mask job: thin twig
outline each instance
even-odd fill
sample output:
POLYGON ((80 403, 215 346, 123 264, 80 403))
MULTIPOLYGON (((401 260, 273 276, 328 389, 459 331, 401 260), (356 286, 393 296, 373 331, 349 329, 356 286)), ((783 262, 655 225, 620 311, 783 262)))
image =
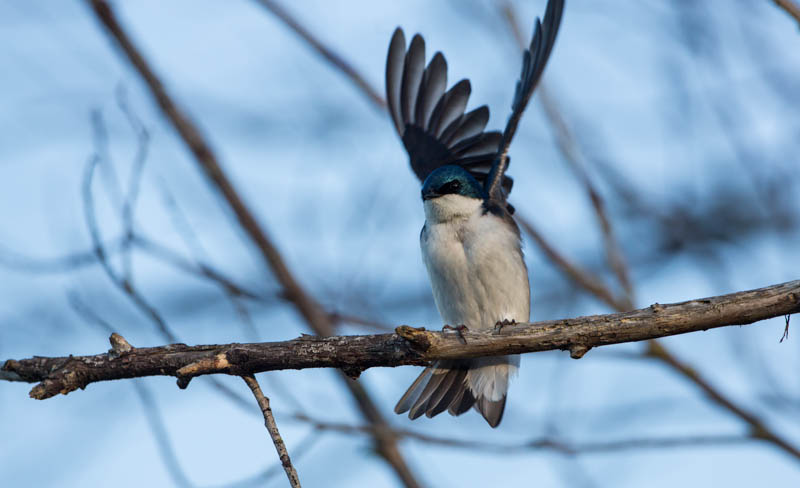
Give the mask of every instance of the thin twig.
POLYGON ((386 107, 386 103, 382 96, 366 81, 364 77, 353 68, 352 65, 317 38, 291 15, 283 7, 273 0, 256 0, 256 3, 260 4, 283 22, 288 27, 304 40, 321 56, 349 78, 370 100, 377 108, 381 109, 386 107))
POLYGON ((769 442, 800 460, 800 449, 792 445, 788 441, 771 429, 753 414, 724 396, 693 368, 677 358, 656 341, 650 341, 648 350, 644 354, 649 357, 655 357, 673 369, 681 372, 684 376, 689 378, 710 398, 716 403, 734 414, 750 426, 750 436, 769 442))
POLYGON ((515 212, 515 219, 526 234, 534 241, 549 260, 555 264, 558 269, 579 286, 604 302, 614 309, 619 311, 629 309, 628 303, 615 296, 601 280, 589 272, 570 261, 564 256, 534 227, 532 223, 519 212, 515 212))
MULTIPOLYGON (((710 400, 751 426, 753 435, 773 444, 800 459, 800 451, 776 433, 770 430, 756 417, 727 397, 710 383, 694 369, 682 362, 670 351, 658 342, 651 340, 644 357, 657 359, 700 388, 710 400)), ((616 310, 623 311, 634 306, 633 291, 622 255, 610 229, 610 225, 602 206, 596 205, 595 198, 591 198, 606 237, 606 247, 610 263, 627 293, 624 302, 613 305, 616 310)), ((554 117, 550 120, 557 125, 556 129, 561 139, 562 150, 569 161, 577 157, 572 151, 576 146, 568 141, 575 141, 560 117, 554 117)), ((512 33, 517 37, 516 16, 510 3, 506 3, 503 13, 511 26, 512 33)), ((576 271, 565 268, 562 263, 556 262, 568 276, 574 275, 576 271)), ((598 287, 586 288, 611 305, 604 295, 597 295, 598 287)), ((587 178, 581 178, 589 190, 592 197, 591 186, 587 178)), ((590 282, 585 280, 575 282, 583 286, 590 282)), ((575 164, 576 170, 581 166, 575 164)))
MULTIPOLYGON (((193 255, 193 259, 202 270, 200 263, 202 259, 207 259, 207 254, 204 249, 197 234, 164 182, 160 186, 165 207, 172 217, 173 227, 193 255)), ((254 322, 247 307, 241 299, 241 295, 228 286, 223 286, 221 290, 232 306, 242 326, 245 337, 252 341, 259 340, 259 336, 254 322)))
POLYGON ((609 218, 602 198, 589 177, 573 134, 564 120, 556 101, 550 95, 543 83, 539 91, 539 98, 551 126, 556 133, 559 148, 588 195, 601 230, 607 260, 625 293, 623 298, 619 299, 624 301, 623 310, 628 310, 634 308, 635 299, 629 270, 609 218))
POLYGON ((130 244, 134 231, 134 215, 144 168, 147 158, 150 136, 147 129, 129 107, 125 90, 121 86, 116 90, 118 107, 124 115, 137 139, 137 148, 132 165, 127 192, 126 192, 121 211, 124 241, 122 257, 123 276, 127 281, 132 281, 132 259, 130 249, 130 244))
MULTIPOLYGON (((592 205, 603 236, 604 247, 609 265, 616 276, 626 294, 621 298, 615 298, 614 302, 619 303, 621 307, 613 305, 619 311, 629 310, 633 308, 635 300, 629 271, 618 242, 616 238, 602 198, 592 182, 585 168, 585 163, 575 138, 564 119, 555 99, 549 93, 546 84, 542 81, 539 88, 538 95, 548 121, 555 134, 559 149, 575 175, 583 185, 592 205)), ((510 2, 506 1, 498 5, 511 30, 513 36, 523 52, 527 47, 521 33, 514 7, 510 2)), ((534 237, 541 248, 543 243, 541 239, 534 237)), ((603 293, 612 293, 603 289, 603 293)), ((599 279, 595 284, 599 285, 599 279)))
MULTIPOLYGON (((713 446, 747 443, 762 439, 753 436, 737 434, 729 434, 677 437, 656 437, 636 438, 607 441, 576 443, 567 442, 551 436, 538 437, 517 443, 500 443, 483 440, 461 439, 431 435, 408 429, 394 429, 395 435, 402 438, 445 447, 475 450, 504 454, 532 451, 547 450, 570 456, 586 454, 599 454, 617 451, 649 449, 664 449, 686 447, 713 446)), ((344 434, 369 434, 372 430, 372 426, 321 421, 295 414, 294 419, 307 423, 315 428, 325 432, 334 432, 344 434)))
MULTIPOLYGON (((92 184, 94 169, 100 160, 101 155, 97 154, 88 161, 83 182, 82 189, 86 222, 94 248, 96 257, 102 268, 111 281, 133 304, 142 313, 152 322, 163 337, 170 342, 179 342, 178 337, 171 329, 158 310, 146 300, 144 296, 139 292, 132 282, 121 276, 114 269, 108 259, 108 255, 101 240, 100 230, 96 219, 94 202, 92 190, 92 184)), ((244 401, 238 394, 223 384, 217 378, 211 378, 212 384, 225 396, 232 400, 238 405, 242 405, 244 401)))
POLYGON ((161 334, 170 342, 178 342, 177 337, 158 313, 136 290, 128 280, 116 273, 107 258, 107 254, 103 246, 98 225, 95 214, 94 201, 92 194, 92 183, 94 170, 99 160, 99 156, 92 156, 87 164, 83 181, 83 197, 85 218, 97 259, 111 281, 125 294, 130 297, 131 301, 147 316, 151 319, 161 334))
POLYGON ((217 284, 222 290, 235 296, 264 303, 276 302, 278 297, 270 296, 247 289, 208 264, 197 260, 192 261, 182 256, 179 252, 145 237, 135 234, 132 237, 132 242, 137 248, 153 257, 189 274, 205 279, 217 284))
MULTIPOLYGON (((332 335, 335 331, 329 314, 304 289, 296 280, 273 243, 240 196, 222 168, 214 152, 194 122, 177 106, 143 56, 118 21, 109 3, 104 0, 87 0, 101 24, 113 38, 142 77, 160 108, 194 156, 198 165, 212 184, 222 195, 235 214, 238 222, 254 243, 283 289, 283 293, 317 335, 332 335)), ((405 486, 409 488, 419 487, 419 483, 401 454, 394 438, 390 435, 387 422, 364 387, 342 373, 341 377, 365 417, 376 426, 376 450, 392 467, 405 486)))
POLYGON ((301 487, 298 475, 292 463, 285 445, 281 437, 270 406, 269 400, 263 393, 255 377, 251 375, 246 375, 241 377, 251 390, 256 399, 264 417, 265 425, 267 429, 275 447, 282 465, 292 487, 301 487))
MULTIPOLYGON (((248 488, 252 486, 262 487, 265 483, 275 476, 283 471, 282 463, 278 462, 268 468, 257 474, 245 479, 225 484, 225 488, 248 488)), ((311 430, 296 446, 293 450, 293 457, 296 461, 301 458, 311 450, 322 437, 322 432, 315 430, 311 430)))
MULTIPOLYGON (((99 264, 96 258, 97 249, 75 252, 56 257, 46 258, 31 257, 9 249, 5 248, 0 243, 0 265, 4 268, 27 273, 66 273, 90 266, 94 266, 99 264)), ((106 254, 110 256, 115 254, 122 249, 124 239, 116 238, 102 243, 106 254)))
POLYGON ((142 405, 146 418, 154 437, 159 450, 160 456, 164 464, 169 475, 177 486, 190 488, 195 486, 189 479, 181 466, 175 451, 172 446, 166 426, 151 392, 142 384, 138 381, 134 381, 133 385, 142 405))

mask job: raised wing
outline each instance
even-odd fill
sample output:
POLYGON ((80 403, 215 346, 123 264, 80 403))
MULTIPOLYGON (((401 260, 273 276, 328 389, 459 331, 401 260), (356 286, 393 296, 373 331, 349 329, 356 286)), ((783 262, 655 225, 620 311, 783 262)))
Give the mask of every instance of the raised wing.
MULTIPOLYGON (((489 108, 484 105, 465 114, 466 107, 471 91, 470 82, 466 79, 458 82, 446 91, 447 79, 447 64, 443 55, 438 51, 425 68, 425 40, 418 34, 414 36, 407 52, 404 33, 399 27, 394 33, 389 47, 386 70, 386 90, 389 111, 398 132, 409 155, 411 167, 421 182, 438 167, 452 164, 462 166, 484 185, 498 151, 502 136, 498 131, 484 132, 489 116, 489 108)), ((505 176, 502 186, 509 192, 513 181, 505 176)))
POLYGON ((547 5, 543 23, 536 19, 533 36, 529 49, 524 52, 521 76, 516 86, 515 94, 512 104, 512 113, 508 120, 494 161, 489 175, 486 179, 484 185, 490 200, 504 203, 508 192, 503 190, 505 185, 501 185, 509 160, 507 153, 512 139, 516 131, 520 119, 543 72, 552 50, 561 21, 564 5, 564 0, 549 0, 547 5))

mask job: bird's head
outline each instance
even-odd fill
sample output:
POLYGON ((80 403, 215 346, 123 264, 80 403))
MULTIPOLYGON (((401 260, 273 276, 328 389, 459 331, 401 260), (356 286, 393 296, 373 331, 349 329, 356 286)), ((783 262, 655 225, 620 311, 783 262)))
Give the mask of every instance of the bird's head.
POLYGON ((428 220, 439 221, 446 221, 455 218, 470 215, 483 203, 485 193, 482 185, 466 170, 459 166, 453 165, 446 165, 434 170, 424 181, 421 194, 428 220))

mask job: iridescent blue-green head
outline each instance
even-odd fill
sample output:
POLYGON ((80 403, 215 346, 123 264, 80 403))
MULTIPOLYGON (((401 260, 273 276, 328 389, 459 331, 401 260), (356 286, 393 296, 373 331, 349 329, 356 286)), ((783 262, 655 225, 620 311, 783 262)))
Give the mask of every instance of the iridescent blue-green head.
POLYGON ((456 165, 447 165, 438 168, 428 175, 423 184, 421 194, 423 201, 433 199, 450 194, 455 194, 470 198, 479 199, 483 199, 485 194, 483 186, 465 169, 456 165))

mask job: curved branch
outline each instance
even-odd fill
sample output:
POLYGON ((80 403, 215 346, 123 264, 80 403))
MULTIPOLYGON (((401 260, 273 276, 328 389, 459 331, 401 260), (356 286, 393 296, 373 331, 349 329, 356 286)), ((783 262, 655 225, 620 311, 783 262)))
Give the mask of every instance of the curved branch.
POLYGON ((156 375, 177 376, 179 386, 186 387, 192 377, 209 374, 246 375, 265 371, 327 367, 340 368, 354 376, 367 368, 381 366, 420 365, 436 360, 511 354, 551 350, 570 350, 573 358, 579 358, 592 347, 645 340, 732 325, 743 325, 774 317, 800 312, 800 279, 759 289, 666 305, 657 304, 630 312, 512 325, 490 332, 437 332, 400 325, 393 334, 319 337, 305 336, 284 342, 191 346, 176 344, 161 347, 133 348, 117 334, 111 334, 112 351, 94 356, 44 357, 6 361, 1 370, 14 373, 25 382, 40 382, 30 392, 31 398, 44 399, 101 381, 156 375))
POLYGON ((800 7, 796 3, 791 0, 772 0, 779 8, 783 9, 786 13, 792 17, 800 24, 800 7))
MULTIPOLYGON (((233 212, 239 224, 259 250, 262 257, 283 289, 284 295, 315 333, 321 335, 332 335, 335 330, 330 316, 312 296, 307 293, 294 276, 275 245, 265 230, 259 223, 224 171, 211 146, 195 123, 174 101, 152 68, 117 19, 114 10, 106 0, 85 0, 91 7, 99 21, 143 79, 163 114, 170 122, 193 155, 199 167, 213 186, 218 190, 233 212)), ((363 384, 352 381, 341 375, 347 388, 364 416, 378 428, 375 438, 376 451, 391 465, 398 477, 407 488, 416 488, 420 485, 401 453, 394 438, 384 434, 388 425, 363 384)))

